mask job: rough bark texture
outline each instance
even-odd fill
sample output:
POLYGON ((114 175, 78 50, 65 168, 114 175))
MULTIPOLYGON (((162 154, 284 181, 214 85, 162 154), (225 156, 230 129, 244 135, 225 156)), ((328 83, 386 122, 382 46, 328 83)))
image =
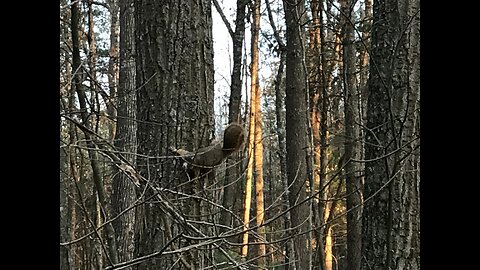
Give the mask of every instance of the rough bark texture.
MULTIPOLYGON (((69 179, 68 176, 67 154, 65 150, 61 148, 60 151, 60 242, 66 242, 69 238, 68 232, 69 225, 68 227, 69 218, 68 197, 69 193, 68 184, 69 179)), ((65 270, 70 269, 69 256, 69 248, 64 246, 60 246, 60 269, 65 270)))
MULTIPOLYGON (((137 128, 136 115, 137 105, 135 77, 136 68, 135 63, 135 37, 134 28, 135 24, 133 0, 119 0, 120 10, 120 26, 122 30, 120 34, 120 72, 117 105, 117 123, 114 144, 117 150, 122 152, 125 159, 134 169, 136 165, 137 139, 137 128)), ((134 227, 136 221, 135 216, 136 209, 132 208, 136 198, 136 190, 131 178, 122 172, 118 172, 113 179, 112 188, 112 204, 113 216, 120 215, 113 223, 115 228, 119 262, 125 262, 133 259, 134 253, 134 238, 135 234, 134 227), (131 208, 123 213, 121 213, 128 208, 131 208)))
POLYGON ((369 97, 367 105, 366 154, 365 203, 363 225, 363 253, 365 257, 361 269, 420 269, 419 258, 419 200, 418 150, 419 145, 418 138, 419 72, 418 64, 419 48, 419 22, 418 1, 376 1, 373 6, 372 48, 371 54, 370 75, 368 83, 369 97))
MULTIPOLYGON (((157 158, 169 154, 169 147, 188 149, 198 149, 209 144, 213 137, 213 52, 211 10, 211 3, 207 0, 185 1, 170 1, 136 0, 135 4, 137 68, 138 138, 138 152, 150 158, 137 159, 138 168, 153 186, 170 187, 189 181, 181 166, 176 167, 173 159, 157 158)), ((147 203, 144 207, 141 217, 137 218, 138 222, 143 224, 139 231, 138 248, 138 256, 145 255, 160 249, 179 232, 178 220, 172 220, 161 211, 158 205, 147 203)), ((167 269, 178 257, 163 256, 140 265, 140 269, 167 269)), ((189 266, 182 259, 183 267, 202 268, 205 253, 194 253, 180 257, 188 259, 189 266)), ((191 198, 186 201, 183 208, 192 214, 199 213, 201 205, 199 200, 191 198)), ((183 192, 191 193, 200 192, 203 182, 194 179, 183 192)))
POLYGON ((389 173, 385 158, 378 158, 391 151, 393 147, 386 147, 391 137, 389 133, 393 132, 390 127, 388 118, 389 114, 388 109, 389 100, 387 89, 383 83, 389 74, 392 48, 398 29, 393 25, 398 25, 398 11, 395 2, 379 1, 374 3, 373 8, 372 47, 370 58, 371 59, 370 72, 368 83, 369 98, 367 104, 366 142, 365 151, 366 159, 376 159, 367 163, 364 170, 366 170, 364 196, 368 200, 364 205, 362 249, 365 257, 362 265, 363 269, 388 269, 387 264, 388 243, 390 231, 389 203, 391 194, 387 186, 389 173), (387 9, 392 11, 387 13, 387 9))
POLYGON ((345 163, 347 218, 347 269, 359 269, 361 261, 361 229, 362 193, 363 191, 358 164, 355 160, 359 160, 360 156, 359 137, 359 120, 360 118, 358 92, 358 86, 356 78, 354 38, 354 30, 352 17, 354 0, 341 1, 343 14, 347 17, 343 17, 343 64, 344 68, 343 73, 343 78, 345 95, 344 96, 345 100, 344 104, 345 116, 345 152, 344 157, 345 163))
POLYGON ((392 208, 392 229, 394 233, 391 237, 392 244, 391 269, 420 269, 420 235, 419 220, 420 200, 419 188, 420 184, 419 161, 420 134, 419 117, 420 89, 420 34, 419 29, 420 21, 418 0, 399 1, 400 16, 402 27, 402 43, 403 49, 399 48, 401 63, 394 73, 393 89, 402 89, 398 95, 394 97, 393 109, 395 118, 401 120, 396 125, 398 137, 398 149, 404 149, 394 156, 394 166, 398 167, 398 180, 394 180, 392 208))
MULTIPOLYGON (((290 206, 292 207, 305 199, 306 195, 307 170, 306 161, 308 145, 307 134, 307 121, 306 117, 308 108, 306 102, 306 76, 305 72, 302 30, 300 24, 300 15, 303 14, 304 1, 284 1, 285 16, 286 24, 286 36, 287 40, 286 49, 287 53, 286 58, 286 136, 287 170, 288 184, 291 185, 289 193, 289 198, 290 206)), ((308 217, 309 209, 308 204, 304 203, 299 205, 291 210, 291 216, 292 228, 290 232, 294 239, 295 256, 297 269, 309 269, 311 266, 309 259, 306 234, 308 226, 308 217)))

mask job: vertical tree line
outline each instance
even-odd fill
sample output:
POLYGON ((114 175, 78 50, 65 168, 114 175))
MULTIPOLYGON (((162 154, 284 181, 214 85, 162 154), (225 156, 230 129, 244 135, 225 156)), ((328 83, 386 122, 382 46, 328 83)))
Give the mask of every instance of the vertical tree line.
POLYGON ((61 0, 60 5, 60 221, 60 269, 317 269, 322 270, 345 269, 420 269, 420 9, 418 0, 366 1, 343 0, 227 1, 210 0, 178 1, 130 0, 71 1, 61 0), (230 69, 229 89, 220 89, 213 78, 219 68, 230 69), (215 97, 226 91, 229 114, 215 116, 215 97), (231 60, 222 59, 215 46, 229 43, 231 60), (220 23, 229 35, 225 38, 212 30, 213 23, 220 23), (214 120, 223 118, 234 125, 218 127, 214 120))

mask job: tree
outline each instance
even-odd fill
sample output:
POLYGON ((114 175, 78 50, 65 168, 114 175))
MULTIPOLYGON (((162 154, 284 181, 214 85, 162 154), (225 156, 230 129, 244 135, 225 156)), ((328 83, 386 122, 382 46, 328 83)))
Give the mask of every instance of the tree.
MULTIPOLYGON (((234 122, 239 121, 240 117, 241 92, 242 88, 242 81, 241 77, 242 71, 242 64, 243 42, 245 34, 245 11, 248 1, 249 0, 237 0, 236 9, 235 30, 232 35, 233 57, 233 66, 232 70, 229 103, 229 113, 228 118, 229 122, 234 122)), ((222 206, 226 209, 233 209, 235 202, 239 199, 241 192, 236 192, 242 188, 241 181, 238 181, 237 166, 233 165, 239 163, 235 160, 238 155, 232 155, 234 156, 227 159, 227 167, 225 175, 224 190, 222 202, 222 206)), ((224 225, 229 226, 232 224, 232 215, 228 212, 222 209, 219 222, 224 225)), ((221 226, 220 231, 224 233, 227 230, 221 226)), ((230 28, 229 24, 226 25, 230 28)))
POLYGON ((256 240, 259 244, 258 251, 257 267, 261 269, 265 267, 266 258, 265 235, 265 227, 263 226, 264 216, 263 169, 263 150, 262 129, 263 125, 261 105, 261 89, 259 83, 259 73, 258 69, 259 53, 258 45, 260 25, 260 0, 255 0, 253 4, 253 19, 251 43, 251 91, 249 137, 249 143, 248 147, 249 151, 246 186, 245 192, 246 194, 244 215, 245 231, 243 238, 242 256, 246 257, 248 250, 248 226, 250 218, 251 190, 253 178, 253 170, 255 170, 255 182, 256 222, 258 235, 256 240))
MULTIPOLYGON (((80 108, 81 123, 75 122, 82 130, 85 136, 89 159, 92 171, 92 177, 100 208, 107 209, 107 202, 104 187, 104 181, 100 167, 98 155, 95 149, 97 148, 95 143, 94 134, 92 134, 92 129, 87 106, 87 97, 83 83, 83 76, 85 69, 81 63, 80 50, 79 25, 80 13, 77 1, 71 5, 72 62, 72 68, 77 71, 73 78, 72 86, 78 97, 78 101, 80 108)), ((106 228, 106 233, 108 252, 107 258, 110 264, 114 264, 118 262, 117 247, 116 249, 115 234, 114 229, 111 223, 107 223, 106 228)), ((101 223, 101 220, 109 220, 109 213, 105 211, 101 211, 98 223, 101 223)), ((89 222, 94 231, 98 224, 94 224, 89 218, 89 222)), ((97 261, 98 266, 102 266, 103 262, 99 257, 97 261)), ((91 84, 95 84, 95 80, 90 77, 91 81, 91 84)), ((102 241, 99 234, 97 234, 98 241, 102 241)))
MULTIPOLYGON (((68 202, 68 189, 67 182, 68 184, 67 169, 67 157, 65 149, 60 149, 60 241, 63 242, 67 241, 68 237, 68 219, 69 215, 68 202)), ((64 246, 60 246, 60 269, 70 269, 69 254, 69 249, 64 246)))
MULTIPOLYGON (((141 225, 138 237, 138 256, 154 253, 175 239, 182 231, 187 230, 186 234, 198 235, 200 232, 187 225, 179 213, 184 212, 194 221, 200 221, 201 201, 204 179, 189 177, 182 168, 182 162, 175 163, 173 159, 161 158, 171 154, 169 147, 189 149, 193 151, 209 144, 213 137, 213 52, 211 10, 211 1, 167 1, 135 0, 136 58, 137 68, 136 72, 138 133, 138 153, 145 157, 137 160, 137 166, 142 175, 147 179, 147 191, 141 215, 136 219, 141 225), (189 195, 182 205, 171 205, 163 191, 159 193, 158 188, 173 188, 189 195)), ((205 267, 205 258, 208 253, 200 252, 196 249, 189 249, 184 253, 178 253, 173 256, 160 256, 140 265, 140 269, 164 269, 179 259, 186 269, 205 267)), ((180 244, 188 246, 198 241, 190 239, 170 243, 173 249, 178 248, 180 244)))
MULTIPOLYGON (((64 242, 68 241, 70 232, 72 231, 70 223, 72 217, 71 204, 68 203, 72 201, 70 174, 69 161, 69 153, 65 147, 64 147, 59 150, 60 158, 60 197, 60 241, 64 242)), ((68 40, 70 28, 65 23, 61 23, 61 35, 62 41, 60 57, 61 68, 60 77, 60 103, 61 111, 66 111, 70 108, 69 104, 71 99, 71 87, 68 86, 71 81, 71 71, 70 66, 68 63, 69 58, 68 49, 68 40)), ((70 264, 73 263, 72 256, 73 250, 66 246, 60 246, 60 269, 70 269, 70 264)), ((67 124, 64 120, 60 125, 60 137, 61 145, 66 146, 68 144, 66 140, 72 123, 67 124)), ((61 17, 63 21, 69 21, 68 16, 68 9, 64 8, 61 13, 61 17)), ((66 0, 62 0, 60 5, 66 6, 67 2, 66 0)))
POLYGON ((360 129, 359 125, 360 121, 358 86, 355 73, 356 73, 354 39, 354 26, 353 15, 354 1, 346 0, 348 1, 341 1, 342 6, 343 20, 343 82, 345 94, 344 96, 345 124, 345 152, 344 156, 345 164, 347 219, 347 269, 360 269, 361 255, 361 224, 362 196, 363 188, 357 161, 360 159, 359 131, 360 129))
MULTIPOLYGON (((117 112, 116 130, 114 144, 117 150, 122 151, 124 158, 132 168, 136 168, 137 136, 137 126, 136 117, 137 105, 135 71, 136 71, 135 54, 135 35, 134 30, 135 22, 133 0, 119 0, 120 20, 120 26, 122 30, 120 33, 120 71, 117 104, 117 112)), ((133 259, 134 255, 134 250, 135 224, 136 218, 134 204, 136 200, 136 188, 130 176, 118 170, 113 180, 112 187, 112 204, 113 216, 119 216, 113 223, 115 228, 118 251, 119 262, 125 262, 133 259)))
POLYGON ((286 139, 287 171, 288 183, 290 187, 289 194, 289 200, 291 208, 291 227, 290 236, 294 238, 295 260, 296 269, 308 269, 312 266, 309 257, 306 233, 307 233, 309 208, 304 202, 306 196, 306 192, 305 188, 307 179, 306 161, 308 145, 307 136, 307 122, 306 120, 308 108, 306 102, 306 75, 304 59, 303 40, 301 28, 301 14, 303 14, 304 2, 301 0, 284 1, 286 28, 286 102, 286 139))
MULTIPOLYGON (((319 224, 325 223, 325 212, 324 207, 327 196, 325 173, 326 147, 325 143, 326 139, 326 130, 327 100, 327 91, 326 58, 326 46, 325 29, 322 17, 323 3, 318 0, 314 0, 310 2, 312 25, 309 30, 308 64, 309 78, 309 88, 310 117, 313 149, 313 183, 311 183, 311 191, 315 192, 315 185, 318 185, 319 195, 320 199, 317 206, 318 210, 313 213, 317 213, 319 224)), ((326 269, 326 249, 324 243, 323 227, 318 230, 316 241, 318 261, 314 264, 318 264, 320 269, 326 269)))
MULTIPOLYGON (((270 25, 273 31, 273 35, 278 45, 279 59, 278 69, 274 80, 275 102, 275 119, 278 144, 278 156, 280 171, 280 184, 284 189, 283 196, 284 202, 281 209, 285 211, 283 218, 284 224, 282 229, 288 230, 291 226, 291 218, 289 198, 290 197, 289 193, 286 169, 285 122, 285 115, 283 111, 285 98, 285 89, 283 84, 286 59, 286 46, 281 36, 273 18, 271 7, 269 1, 267 0, 266 4, 270 25)), ((287 239, 285 249, 284 264, 293 269, 295 269, 295 255, 293 241, 291 238, 287 239)))
MULTIPOLYGON (((106 110, 108 115, 114 120, 116 116, 116 112, 115 103, 117 96, 117 90, 119 82, 119 58, 120 20, 120 4, 119 0, 106 0, 107 4, 110 15, 110 46, 108 54, 109 55, 108 66, 108 74, 107 72, 109 95, 103 94, 107 109, 106 110)), ((111 123, 109 129, 109 139, 113 139, 115 137, 116 127, 117 129, 116 123, 111 123)), ((104 91, 100 92, 104 94, 104 91)))
POLYGON ((365 257, 362 263, 362 269, 420 269, 419 254, 419 175, 418 171, 419 131, 418 120, 419 90, 419 2, 415 0, 411 1, 402 1, 374 1, 373 8, 372 47, 370 58, 370 73, 368 81, 368 92, 365 156, 366 160, 365 171, 365 200, 362 230, 362 252, 365 257))

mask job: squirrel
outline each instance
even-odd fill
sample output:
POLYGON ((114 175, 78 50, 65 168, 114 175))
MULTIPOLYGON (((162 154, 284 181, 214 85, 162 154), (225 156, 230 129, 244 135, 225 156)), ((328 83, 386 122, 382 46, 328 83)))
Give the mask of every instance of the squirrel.
POLYGON ((172 147, 170 149, 192 165, 192 169, 199 168, 200 171, 204 171, 204 169, 211 169, 220 164, 229 156, 240 149, 244 142, 245 136, 245 130, 240 124, 233 122, 226 127, 224 131, 223 140, 220 142, 216 142, 209 146, 201 148, 194 152, 181 149, 176 149, 172 147))

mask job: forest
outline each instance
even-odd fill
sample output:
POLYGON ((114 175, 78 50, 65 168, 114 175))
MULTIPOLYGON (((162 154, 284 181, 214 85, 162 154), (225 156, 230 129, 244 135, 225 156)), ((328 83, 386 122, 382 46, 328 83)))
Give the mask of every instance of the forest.
POLYGON ((59 114, 60 269, 124 269, 135 270, 208 269, 361 270, 420 270, 420 0, 60 0, 59 114))

